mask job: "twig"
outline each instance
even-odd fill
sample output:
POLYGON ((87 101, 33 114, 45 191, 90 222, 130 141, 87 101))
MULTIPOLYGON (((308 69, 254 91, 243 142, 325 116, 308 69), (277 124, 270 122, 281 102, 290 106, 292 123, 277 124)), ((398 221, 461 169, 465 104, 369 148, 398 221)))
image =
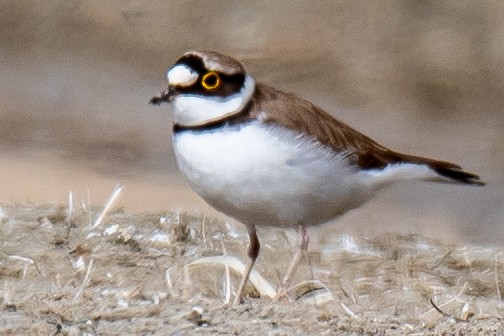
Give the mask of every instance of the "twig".
MULTIPOLYGON (((225 264, 225 304, 229 304, 231 301, 231 284, 230 273, 230 269, 228 264, 225 264)), ((223 254, 225 256, 227 255, 227 251, 223 240, 221 236, 221 240, 220 240, 222 248, 223 254)))
POLYGON ((434 265, 431 268, 430 266, 430 270, 434 270, 435 269, 439 266, 452 254, 452 250, 449 250, 448 252, 444 254, 442 258, 434 265))
POLYGON ((86 208, 87 210, 89 225, 92 226, 92 219, 91 208, 90 193, 90 189, 88 188, 85 190, 87 191, 86 196, 87 194, 87 203, 82 202, 85 206, 85 210, 86 208))
POLYGON ((347 313, 348 314, 353 318, 356 319, 358 319, 357 313, 356 315, 344 302, 341 302, 341 305, 342 307, 347 313))
POLYGON ((494 277, 496 288, 497 294, 499 301, 502 301, 501 293, 499 284, 498 267, 498 261, 497 254, 495 254, 495 262, 494 273, 494 277))
MULTIPOLYGON (((186 272, 190 268, 199 266, 204 265, 217 265, 228 266, 230 270, 232 270, 241 275, 245 269, 245 264, 238 259, 234 257, 220 255, 222 256, 217 256, 203 257, 197 260, 196 260, 185 266, 186 272)), ((270 298, 274 298, 276 296, 277 292, 270 283, 263 278, 260 273, 253 269, 251 273, 249 279, 252 285, 257 289, 261 296, 266 296, 270 298)), ((186 276, 189 278, 189 275, 186 276)))
POLYGON ((89 283, 93 269, 94 258, 93 260, 92 258, 89 262, 87 270, 83 281, 80 287, 73 300, 74 304, 80 297, 84 289, 89 283))
POLYGON ((170 266, 165 272, 165 280, 168 288, 172 297, 175 297, 172 280, 171 279, 171 275, 170 273, 173 266, 170 266))
POLYGON ((43 276, 36 262, 32 259, 25 257, 14 255, 7 255, 8 258, 16 260, 19 260, 25 263, 25 265, 23 269, 23 273, 22 278, 24 278, 27 272, 27 269, 28 265, 33 265, 39 275, 43 276))
POLYGON ((207 249, 206 231, 206 217, 207 216, 203 215, 202 222, 202 236, 204 248, 207 249))
POLYGON ((70 224, 72 220, 73 212, 73 194, 72 190, 69 190, 68 197, 68 205, 67 222, 70 224))
POLYGON ((113 205, 116 200, 122 191, 123 187, 119 185, 117 185, 109 198, 102 211, 96 220, 92 227, 92 229, 94 229, 100 225, 107 213, 113 205))
POLYGON ((434 303, 432 298, 430 298, 429 301, 436 311, 445 317, 453 319, 457 322, 469 322, 469 320, 468 319, 464 319, 458 318, 457 317, 450 314, 446 313, 443 311, 434 303))
POLYGON ((73 222, 74 204, 74 195, 72 190, 69 190, 68 199, 68 206, 66 222, 66 230, 65 241, 68 242, 69 240, 73 222))

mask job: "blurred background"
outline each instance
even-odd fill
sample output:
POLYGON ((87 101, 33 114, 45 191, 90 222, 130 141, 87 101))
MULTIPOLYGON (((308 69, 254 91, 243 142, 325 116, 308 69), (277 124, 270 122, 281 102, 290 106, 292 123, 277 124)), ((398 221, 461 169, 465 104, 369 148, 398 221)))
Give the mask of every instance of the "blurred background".
POLYGON ((397 0, 375 2, 346 0, 313 1, 216 1, 106 0, 66 1, 4 0, 0 5, 0 202, 66 203, 70 189, 79 199, 102 205, 116 184, 125 185, 121 205, 131 212, 167 210, 178 208, 214 213, 187 185, 177 171, 171 147, 171 123, 167 106, 153 107, 147 102, 165 88, 165 69, 188 49, 218 50, 240 59, 257 80, 294 93, 315 103, 342 120, 387 146, 402 151, 456 162, 490 183, 484 188, 408 183, 392 187, 364 207, 343 217, 337 226, 327 225, 319 230, 393 231, 480 242, 503 242, 504 207, 504 2, 497 0, 480 1, 460 0, 413 1, 397 0))

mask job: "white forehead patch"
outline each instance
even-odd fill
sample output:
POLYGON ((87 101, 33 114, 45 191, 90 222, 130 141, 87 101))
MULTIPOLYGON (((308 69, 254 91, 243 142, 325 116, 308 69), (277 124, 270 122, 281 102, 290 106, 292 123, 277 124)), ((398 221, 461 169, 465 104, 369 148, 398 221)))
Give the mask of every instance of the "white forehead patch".
POLYGON ((189 86, 195 83, 198 77, 198 73, 194 71, 186 65, 180 64, 171 68, 167 73, 167 80, 170 85, 181 86, 189 86))

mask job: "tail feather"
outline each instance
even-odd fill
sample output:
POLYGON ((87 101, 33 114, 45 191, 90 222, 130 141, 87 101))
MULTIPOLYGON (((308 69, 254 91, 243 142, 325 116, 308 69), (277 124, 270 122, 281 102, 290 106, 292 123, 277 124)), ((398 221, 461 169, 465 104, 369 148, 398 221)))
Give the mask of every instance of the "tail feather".
POLYGON ((402 158, 411 163, 425 164, 434 171, 438 174, 443 177, 448 178, 454 182, 456 182, 473 185, 484 186, 485 182, 481 181, 480 177, 478 175, 468 172, 464 171, 459 165, 454 164, 450 162, 436 160, 420 157, 405 155, 402 158))
POLYGON ((464 171, 458 166, 450 164, 451 165, 441 165, 445 162, 434 162, 428 166, 435 171, 440 175, 461 183, 484 186, 485 184, 478 175, 464 171))
POLYGON ((473 185, 484 186, 485 184, 478 175, 464 171, 460 166, 446 161, 441 161, 418 156, 410 155, 396 152, 376 144, 373 145, 372 150, 364 149, 358 152, 357 163, 362 169, 385 169, 388 165, 406 163, 426 166, 439 175, 440 179, 435 181, 448 181, 473 185))

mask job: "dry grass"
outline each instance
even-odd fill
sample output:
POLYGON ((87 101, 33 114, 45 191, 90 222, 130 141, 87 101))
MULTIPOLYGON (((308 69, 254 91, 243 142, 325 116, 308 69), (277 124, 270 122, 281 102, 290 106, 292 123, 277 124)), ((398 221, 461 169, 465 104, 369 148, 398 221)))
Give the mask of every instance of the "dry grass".
POLYGON ((120 193, 117 189, 105 208, 94 208, 84 203, 76 207, 71 193, 68 206, 44 206, 5 204, 0 208, 0 294, 1 300, 0 335, 32 334, 37 335, 154 334, 158 335, 219 334, 254 335, 261 332, 279 335, 303 334, 338 335, 448 335, 495 334, 504 330, 501 320, 504 310, 501 298, 504 274, 503 250, 494 247, 450 245, 416 236, 400 236, 392 234, 376 237, 340 236, 338 245, 326 246, 314 242, 284 302, 271 303, 269 298, 287 266, 295 244, 295 233, 273 229, 261 230, 262 251, 254 280, 255 286, 248 289, 249 298, 243 306, 228 307, 238 283, 237 273, 244 265, 247 240, 242 225, 214 220, 201 215, 177 211, 166 213, 129 215, 119 210, 111 211, 115 199, 120 193))

